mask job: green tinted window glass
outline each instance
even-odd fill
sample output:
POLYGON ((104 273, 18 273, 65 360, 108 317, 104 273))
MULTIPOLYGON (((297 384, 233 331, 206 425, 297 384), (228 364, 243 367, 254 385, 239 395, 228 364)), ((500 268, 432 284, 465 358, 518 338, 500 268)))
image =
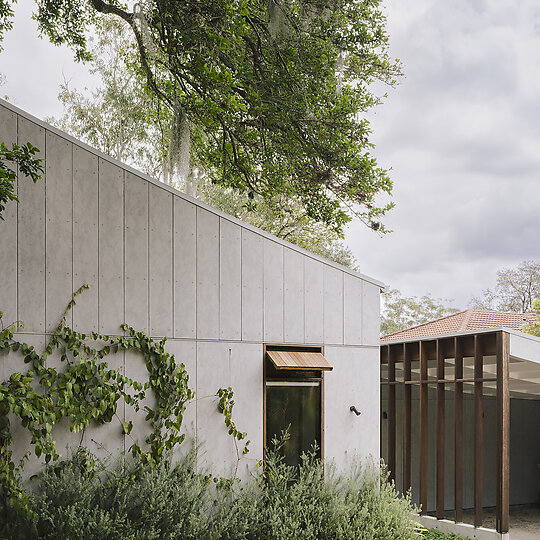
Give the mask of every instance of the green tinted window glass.
POLYGON ((288 465, 299 465, 302 453, 311 451, 314 445, 318 446, 320 456, 321 436, 321 394, 320 383, 284 382, 273 381, 267 383, 266 394, 266 431, 267 443, 270 447, 274 437, 280 438, 282 431, 288 430, 289 438, 285 443, 281 451, 288 465))

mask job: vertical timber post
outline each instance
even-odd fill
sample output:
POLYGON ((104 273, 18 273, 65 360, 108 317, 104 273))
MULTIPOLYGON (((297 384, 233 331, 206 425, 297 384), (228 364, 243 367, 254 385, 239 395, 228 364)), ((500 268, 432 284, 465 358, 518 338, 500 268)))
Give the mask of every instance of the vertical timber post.
POLYGON ((474 377, 475 381, 474 385, 475 393, 475 430, 474 453, 474 501, 475 517, 474 521, 475 527, 481 527, 483 519, 483 381, 483 350, 481 337, 477 334, 474 335, 474 377))
POLYGON ((498 332, 496 336, 497 382, 497 497, 497 511, 496 528, 499 533, 507 533, 509 529, 509 471, 510 463, 509 459, 510 445, 510 400, 509 377, 509 363, 510 357, 509 334, 505 332, 498 332))
POLYGON ((454 406, 454 486, 455 523, 463 522, 463 382, 459 381, 463 379, 463 351, 461 338, 455 336, 454 341, 455 381, 454 406))
POLYGON ((436 343, 437 373, 437 386, 436 403, 437 409, 436 438, 437 442, 436 453, 436 515, 437 519, 443 519, 445 507, 445 385, 444 381, 445 377, 445 354, 443 342, 437 338, 436 343))
POLYGON ((396 399, 395 352, 390 344, 387 348, 388 374, 388 466, 390 477, 389 475, 390 480, 395 482, 396 474, 396 399))
POLYGON ((419 455, 419 488, 420 486, 419 500, 421 507, 421 514, 426 516, 428 509, 428 410, 428 365, 427 348, 425 343, 420 340, 419 345, 420 373, 420 413, 419 424, 420 428, 419 455))
POLYGON ((403 493, 406 493, 411 487, 411 403, 411 396, 412 388, 411 384, 406 384, 412 380, 411 371, 411 359, 408 346, 404 342, 403 347, 404 375, 403 392, 403 493))

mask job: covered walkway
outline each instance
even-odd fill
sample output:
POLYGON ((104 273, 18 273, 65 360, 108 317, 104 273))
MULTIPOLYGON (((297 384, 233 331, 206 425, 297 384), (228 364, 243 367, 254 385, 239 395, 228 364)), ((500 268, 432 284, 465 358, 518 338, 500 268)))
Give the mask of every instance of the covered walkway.
POLYGON ((534 507, 540 502, 540 339, 505 327, 443 335, 385 341, 381 345, 382 455, 398 488, 404 492, 411 488, 414 501, 421 506, 422 515, 458 523, 473 523, 478 538, 506 538, 510 530, 512 540, 526 539, 527 528, 540 538, 535 525, 540 514, 534 507), (492 534, 479 534, 489 528, 492 534))

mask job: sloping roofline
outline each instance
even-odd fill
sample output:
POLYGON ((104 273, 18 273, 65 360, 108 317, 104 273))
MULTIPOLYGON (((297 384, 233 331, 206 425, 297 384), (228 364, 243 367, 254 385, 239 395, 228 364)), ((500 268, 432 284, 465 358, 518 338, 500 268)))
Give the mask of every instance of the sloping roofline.
POLYGON ((69 141, 91 152, 101 158, 128 171, 153 184, 199 207, 268 239, 295 251, 303 255, 370 283, 383 289, 387 286, 382 282, 364 274, 355 271, 340 264, 310 252, 302 248, 232 216, 178 190, 106 154, 79 140, 63 131, 37 118, 25 111, 0 98, 0 105, 69 141))

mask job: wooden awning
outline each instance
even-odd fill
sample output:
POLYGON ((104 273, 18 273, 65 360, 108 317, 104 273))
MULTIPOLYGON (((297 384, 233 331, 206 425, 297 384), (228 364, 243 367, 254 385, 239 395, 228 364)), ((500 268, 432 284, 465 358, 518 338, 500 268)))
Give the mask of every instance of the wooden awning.
POLYGON ((328 371, 334 368, 320 352, 294 351, 271 350, 266 353, 277 370, 323 370, 328 371))

